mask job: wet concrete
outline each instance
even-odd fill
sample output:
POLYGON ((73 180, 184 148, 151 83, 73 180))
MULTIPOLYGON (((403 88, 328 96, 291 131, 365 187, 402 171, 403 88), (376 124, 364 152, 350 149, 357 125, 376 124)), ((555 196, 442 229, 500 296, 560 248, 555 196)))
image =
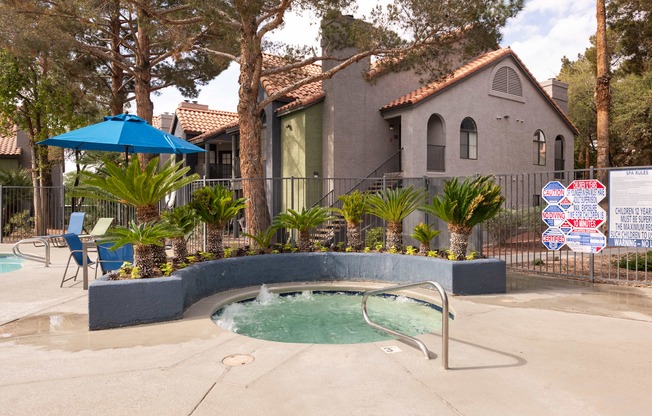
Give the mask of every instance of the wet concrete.
POLYGON ((511 307, 544 309, 603 316, 607 316, 652 322, 652 288, 644 288, 630 287, 576 280, 569 280, 533 275, 514 273, 509 273, 507 281, 507 294, 498 296, 494 295, 469 297, 466 299, 479 303, 511 307))
POLYGON ((441 369, 441 335, 436 333, 419 337, 430 347, 433 359, 425 360, 419 350, 397 340, 357 345, 322 345, 277 343, 248 338, 221 330, 209 318, 217 302, 238 294, 219 294, 196 303, 178 321, 92 332, 87 331, 87 298, 79 282, 58 288, 68 252, 64 249, 53 254, 53 267, 26 266, 22 271, 0 275, 0 414, 5 415, 212 415, 374 415, 397 414, 424 415, 606 415, 646 415, 652 407, 652 396, 643 393, 652 390, 650 346, 652 342, 652 288, 632 288, 509 273, 508 293, 500 295, 449 297, 456 319, 451 322, 450 371, 441 369))

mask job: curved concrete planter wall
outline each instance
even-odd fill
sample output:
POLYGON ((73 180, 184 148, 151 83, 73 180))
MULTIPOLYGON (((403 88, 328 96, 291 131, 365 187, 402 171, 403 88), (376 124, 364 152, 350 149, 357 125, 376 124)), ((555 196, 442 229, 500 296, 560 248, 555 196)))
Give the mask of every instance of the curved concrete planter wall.
POLYGON ((172 277, 149 279, 113 281, 97 280, 89 286, 89 328, 93 330, 171 320, 181 318, 185 309, 204 297, 227 290, 270 283, 343 280, 358 281, 386 281, 390 283, 405 283, 429 280, 439 282, 447 292, 458 295, 470 295, 496 293, 504 293, 506 289, 506 269, 504 260, 494 259, 485 259, 455 262, 436 258, 372 253, 294 253, 243 257, 198 263, 178 271, 172 277))

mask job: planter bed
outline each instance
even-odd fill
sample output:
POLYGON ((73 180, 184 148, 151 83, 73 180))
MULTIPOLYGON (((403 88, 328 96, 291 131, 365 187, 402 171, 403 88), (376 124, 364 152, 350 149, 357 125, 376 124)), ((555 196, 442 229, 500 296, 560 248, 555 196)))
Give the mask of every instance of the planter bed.
POLYGON ((472 295, 496 293, 504 293, 506 289, 506 269, 504 260, 487 259, 456 261, 416 256, 370 253, 327 253, 312 253, 273 254, 232 258, 198 263, 175 272, 172 277, 130 280, 97 280, 89 286, 89 329, 93 330, 180 319, 187 308, 202 298, 227 290, 270 283, 346 280, 355 281, 385 281, 389 283, 405 283, 429 280, 439 282, 448 293, 459 295, 472 295))

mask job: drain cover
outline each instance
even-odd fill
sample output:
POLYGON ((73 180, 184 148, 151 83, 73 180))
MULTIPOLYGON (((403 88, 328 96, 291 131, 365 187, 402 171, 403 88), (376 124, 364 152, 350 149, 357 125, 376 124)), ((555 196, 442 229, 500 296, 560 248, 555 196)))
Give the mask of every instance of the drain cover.
POLYGON ((254 361, 254 359, 252 356, 241 354, 236 354, 227 356, 223 359, 222 363, 228 366, 240 366, 248 364, 254 361))

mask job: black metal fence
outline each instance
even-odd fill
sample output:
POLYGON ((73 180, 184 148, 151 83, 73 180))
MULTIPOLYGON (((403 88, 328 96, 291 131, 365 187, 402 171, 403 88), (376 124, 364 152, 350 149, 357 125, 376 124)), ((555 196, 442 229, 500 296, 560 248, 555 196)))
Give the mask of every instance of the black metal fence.
MULTIPOLYGON (((637 285, 648 285, 652 284, 652 257, 646 249, 627 247, 607 247, 596 254, 571 251, 566 245, 557 251, 548 249, 541 243, 541 236, 548 227, 542 220, 542 211, 547 204, 542 197, 542 189, 549 181, 558 181, 567 187, 573 180, 598 179, 608 186, 607 182, 609 169, 600 170, 578 170, 531 174, 512 174, 496 176, 497 183, 501 185, 506 201, 503 209, 497 217, 482 225, 486 243, 483 248, 484 255, 505 259, 508 268, 515 270, 602 282, 613 282, 637 285)), ((607 234, 607 222, 597 229, 607 234)), ((608 196, 600 204, 607 211, 608 196)))
MULTIPOLYGON (((557 180, 568 186, 573 180, 608 176, 606 171, 576 170, 545 173, 496 175, 496 181, 502 188, 505 199, 504 207, 496 218, 475 228, 468 248, 486 256, 504 259, 510 269, 565 277, 645 285, 652 284, 652 275, 648 271, 652 258, 644 248, 607 247, 597 254, 578 253, 564 248, 558 251, 549 251, 541 242, 541 236, 548 226, 541 220, 541 212, 546 203, 541 196, 541 189, 550 181, 557 180)), ((428 201, 443 191, 445 178, 402 178, 390 175, 384 177, 362 178, 286 178, 264 179, 268 205, 272 218, 289 209, 299 210, 317 205, 332 208, 340 208, 339 196, 357 190, 361 192, 376 192, 381 189, 411 186, 426 189, 428 201)), ((99 217, 113 217, 115 225, 125 225, 136 216, 134 210, 121 204, 86 198, 73 198, 69 189, 63 188, 36 189, 44 198, 46 209, 46 227, 49 234, 62 233, 67 227, 67 221, 72 211, 86 211, 85 229, 90 230, 99 217)), ((34 189, 30 187, 0 187, 0 242, 11 243, 34 235, 34 189)), ((442 233, 431 242, 432 249, 448 249, 450 236, 446 224, 434 216, 418 211, 409 216, 403 223, 404 245, 418 246, 418 242, 411 237, 415 225, 423 222, 429 224, 442 233)), ((230 180, 199 180, 176 192, 160 203, 161 210, 189 203, 194 191, 204 186, 223 185, 234 191, 237 196, 243 196, 243 186, 249 179, 230 180)), ((313 232, 313 239, 326 246, 346 244, 346 229, 343 221, 331 221, 313 232)), ((373 249, 377 244, 384 244, 384 224, 382 219, 366 214, 362 226, 364 243, 373 249)), ((232 247, 245 247, 251 242, 242 235, 246 228, 244 213, 229 224, 225 232, 225 245, 232 247)), ((205 229, 200 225, 189 241, 191 250, 201 251, 205 250, 205 229)), ((282 230, 276 233, 276 243, 291 243, 297 236, 282 230)))

